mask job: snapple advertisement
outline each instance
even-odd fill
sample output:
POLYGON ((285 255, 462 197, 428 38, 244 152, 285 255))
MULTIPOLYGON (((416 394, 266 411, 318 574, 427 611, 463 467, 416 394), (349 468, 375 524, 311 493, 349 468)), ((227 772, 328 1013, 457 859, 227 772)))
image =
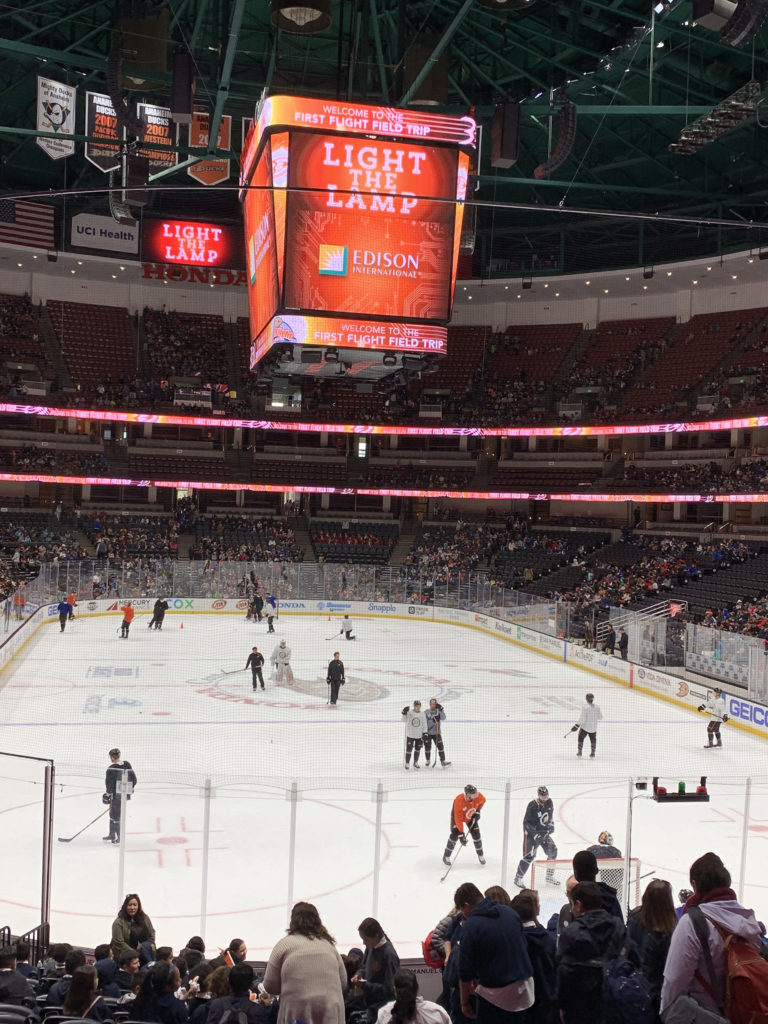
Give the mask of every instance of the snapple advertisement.
POLYGON ((288 174, 288 200, 286 224, 284 308, 420 320, 447 321, 450 309, 458 151, 391 140, 362 139, 322 134, 291 132, 288 174))

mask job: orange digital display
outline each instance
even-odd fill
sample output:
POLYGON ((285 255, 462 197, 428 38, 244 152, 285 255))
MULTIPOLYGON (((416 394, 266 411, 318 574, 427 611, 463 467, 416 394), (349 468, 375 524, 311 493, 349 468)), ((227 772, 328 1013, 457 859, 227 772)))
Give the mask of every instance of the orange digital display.
POLYGON ((275 244, 275 220, 272 187, 272 167, 271 148, 269 139, 262 151, 254 172, 251 187, 246 194, 244 202, 244 223, 246 238, 246 268, 249 297, 249 318, 251 338, 255 338, 279 308, 279 285, 275 244))
POLYGON ((292 132, 288 171, 289 192, 286 231, 285 302, 286 308, 443 321, 449 316, 458 151, 408 143, 292 132))

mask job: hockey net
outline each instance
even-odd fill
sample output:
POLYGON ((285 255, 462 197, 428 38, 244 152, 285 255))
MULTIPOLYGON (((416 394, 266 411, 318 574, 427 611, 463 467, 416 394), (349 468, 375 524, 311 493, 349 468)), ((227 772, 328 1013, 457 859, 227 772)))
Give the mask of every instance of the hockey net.
MULTIPOLYGON (((532 862, 531 880, 530 886, 544 896, 552 896, 559 892, 565 901, 566 880, 573 874, 572 860, 568 859, 542 860, 532 862)), ((598 880, 616 889, 619 901, 623 903, 624 872, 627 862, 623 859, 601 859, 597 861, 599 871, 598 880)), ((636 858, 631 858, 629 868, 630 873, 629 888, 629 908, 638 906, 641 900, 641 861, 636 858)))

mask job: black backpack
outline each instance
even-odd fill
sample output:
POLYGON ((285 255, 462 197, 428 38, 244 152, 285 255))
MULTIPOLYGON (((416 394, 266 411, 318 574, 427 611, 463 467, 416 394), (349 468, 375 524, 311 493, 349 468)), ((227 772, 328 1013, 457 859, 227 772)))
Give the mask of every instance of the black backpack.
POLYGON ((225 1011, 219 1020, 219 1024, 248 1024, 248 1017, 244 1010, 237 1010, 233 1008, 231 997, 225 997, 222 1002, 226 1007, 225 1011))

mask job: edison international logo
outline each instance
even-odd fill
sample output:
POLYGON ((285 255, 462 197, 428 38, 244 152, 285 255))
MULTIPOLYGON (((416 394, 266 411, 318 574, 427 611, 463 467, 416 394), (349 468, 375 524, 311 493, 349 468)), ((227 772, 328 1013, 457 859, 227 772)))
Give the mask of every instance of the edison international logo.
POLYGON ((347 246, 321 244, 319 248, 318 267, 318 271, 320 275, 331 276, 346 276, 348 263, 348 251, 347 246))

